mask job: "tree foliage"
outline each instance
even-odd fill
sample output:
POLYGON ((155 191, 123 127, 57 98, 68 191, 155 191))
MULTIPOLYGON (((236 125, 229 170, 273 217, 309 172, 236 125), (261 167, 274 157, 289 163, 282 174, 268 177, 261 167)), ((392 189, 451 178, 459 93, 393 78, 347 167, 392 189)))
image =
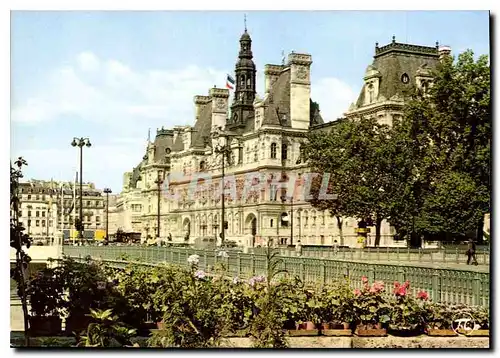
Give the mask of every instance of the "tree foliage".
POLYGON ((473 52, 469 50, 459 55, 457 61, 447 56, 433 71, 433 85, 424 93, 418 89, 405 105, 402 119, 393 121, 392 126, 384 125, 371 118, 361 118, 354 120, 340 120, 327 132, 314 132, 310 134, 304 148, 304 154, 314 172, 323 173, 312 182, 312 205, 321 210, 329 210, 331 214, 340 217, 345 216, 372 220, 376 227, 376 245, 380 244, 380 222, 386 218, 396 229, 400 236, 410 238, 413 245, 419 246, 421 237, 437 238, 462 236, 476 230, 482 234, 483 216, 490 210, 491 174, 491 135, 490 74, 487 56, 481 56, 475 62, 473 52), (322 200, 319 196, 322 178, 329 172, 329 191, 338 195, 336 200, 322 200))
POLYGON ((412 173, 406 184, 406 189, 395 206, 392 214, 393 220, 402 232, 413 232, 420 235, 440 238, 462 236, 472 231, 482 232, 484 214, 490 211, 491 173, 491 121, 490 98, 490 74, 487 56, 481 56, 475 62, 473 52, 469 50, 459 55, 456 62, 450 57, 439 64, 433 73, 434 81, 433 85, 426 94, 419 93, 406 105, 402 122, 395 124, 394 134, 411 145, 408 158, 412 173))
POLYGON ((15 265, 10 272, 11 278, 15 280, 17 284, 17 293, 21 300, 24 319, 25 345, 29 346, 29 318, 28 314, 26 289, 28 277, 29 262, 32 260, 23 248, 29 249, 32 240, 28 235, 24 233, 25 229, 19 219, 21 208, 21 203, 19 193, 19 182, 22 177, 22 166, 28 163, 20 156, 14 163, 10 165, 10 207, 11 211, 10 228, 10 246, 16 250, 16 260, 15 265))

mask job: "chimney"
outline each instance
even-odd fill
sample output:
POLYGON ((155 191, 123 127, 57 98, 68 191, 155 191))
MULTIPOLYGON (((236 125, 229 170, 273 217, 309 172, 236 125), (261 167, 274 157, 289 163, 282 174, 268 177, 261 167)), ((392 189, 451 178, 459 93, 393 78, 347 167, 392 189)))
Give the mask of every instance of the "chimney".
POLYGON ((224 128, 225 126, 228 112, 228 108, 229 90, 227 89, 218 88, 214 87, 209 90, 209 97, 212 103, 212 119, 211 128, 214 128, 214 126, 224 128))
POLYGON ((198 95, 194 97, 195 109, 195 113, 196 119, 197 121, 199 117, 202 109, 203 109, 203 107, 211 101, 211 97, 207 96, 198 95))
POLYGON ((270 92, 271 88, 274 83, 278 78, 285 66, 281 65, 276 65, 268 64, 266 65, 265 66, 265 91, 266 93, 270 92))

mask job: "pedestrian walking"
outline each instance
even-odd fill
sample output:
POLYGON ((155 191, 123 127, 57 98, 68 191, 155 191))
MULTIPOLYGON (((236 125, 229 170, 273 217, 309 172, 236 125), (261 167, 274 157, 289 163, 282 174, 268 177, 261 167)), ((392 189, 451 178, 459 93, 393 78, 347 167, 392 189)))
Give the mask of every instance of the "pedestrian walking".
POLYGON ((473 264, 474 265, 478 265, 478 263, 476 257, 476 245, 475 243, 471 238, 468 243, 468 248, 466 252, 467 257, 468 257, 467 261, 467 265, 473 264))
POLYGON ((339 249, 339 245, 337 241, 338 240, 334 240, 333 247, 334 255, 336 255, 338 253, 339 249))
POLYGON ((298 240, 296 245, 295 248, 296 254, 297 256, 301 256, 302 254, 302 247, 301 242, 302 241, 298 240))

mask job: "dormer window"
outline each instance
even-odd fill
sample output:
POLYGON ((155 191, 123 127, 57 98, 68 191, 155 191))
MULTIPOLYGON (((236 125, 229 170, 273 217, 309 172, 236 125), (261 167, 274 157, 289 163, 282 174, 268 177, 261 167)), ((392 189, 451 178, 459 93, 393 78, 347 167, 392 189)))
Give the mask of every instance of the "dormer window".
POLYGON ((375 92, 373 84, 370 83, 368 86, 368 101, 369 103, 373 103, 374 102, 375 92))
POLYGON ((401 80, 404 84, 408 84, 410 82, 410 78, 409 78, 408 74, 404 73, 401 78, 401 80))

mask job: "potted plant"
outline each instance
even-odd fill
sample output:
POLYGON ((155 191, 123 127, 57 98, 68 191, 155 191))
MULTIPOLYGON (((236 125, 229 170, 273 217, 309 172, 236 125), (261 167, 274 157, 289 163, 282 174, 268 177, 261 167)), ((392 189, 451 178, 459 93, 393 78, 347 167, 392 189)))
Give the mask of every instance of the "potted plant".
POLYGON ((472 306, 471 309, 471 314, 474 320, 475 326, 473 331, 471 331, 469 335, 474 336, 489 336, 489 312, 488 308, 481 306, 472 306))
POLYGON ((283 321, 283 329, 287 330, 289 335, 297 335, 302 334, 297 330, 304 319, 306 297, 303 285, 298 279, 293 279, 291 280, 282 280, 275 286, 275 290, 277 297, 279 300, 279 309, 282 321, 283 321))
POLYGON ((321 291, 321 300, 322 300, 320 316, 322 321, 321 330, 321 335, 332 336, 347 336, 353 334, 349 327, 354 319, 353 305, 354 295, 347 282, 341 282, 335 285, 325 286, 321 291))
POLYGON ((424 306, 424 319, 426 323, 425 332, 430 336, 456 336, 457 332, 454 331, 453 326, 453 322, 456 312, 453 306, 443 303, 437 303, 427 302, 424 306))
POLYGON ((224 300, 218 293, 211 279, 204 271, 191 269, 190 271, 180 272, 175 281, 171 282, 174 294, 169 295, 163 319, 163 329, 154 331, 148 343, 153 346, 191 348, 205 348, 218 346, 222 338, 228 331, 230 326, 228 313, 225 309, 224 300))
POLYGON ((28 297, 31 312, 29 320, 30 322, 30 334, 34 336, 51 336, 60 334, 61 330, 62 321, 60 317, 61 303, 61 297, 63 293, 63 283, 58 270, 51 268, 44 268, 35 275, 28 283, 26 292, 28 297))
POLYGON ((453 310, 455 313, 453 319, 453 330, 459 334, 462 334, 468 336, 489 336, 489 313, 487 307, 477 306, 470 306, 462 304, 457 304, 453 306, 453 310))
POLYGON ((377 281, 370 286, 367 278, 363 276, 362 281, 363 289, 354 289, 354 296, 353 305, 356 328, 355 329, 355 334, 359 336, 384 336, 387 334, 386 329, 381 326, 391 320, 389 316, 391 307, 383 295, 384 290, 384 286, 383 282, 377 281))
POLYGON ((227 337, 243 337, 247 335, 250 328, 250 323, 254 316, 254 289, 238 278, 236 276, 233 280, 226 279, 212 280, 217 293, 216 299, 221 299, 223 303, 222 304, 227 312, 228 313, 230 325, 227 337))
POLYGON ((318 335, 319 331, 316 327, 320 325, 321 317, 321 311, 322 303, 320 297, 317 292, 314 288, 308 288, 303 291, 304 293, 305 301, 303 301, 303 308, 301 318, 298 323, 297 328, 300 335, 318 335))
POLYGON ((391 303, 389 330, 392 335, 403 336, 416 336, 423 333, 425 326, 423 301, 428 300, 428 294, 424 291, 420 291, 416 298, 412 297, 408 291, 410 283, 407 281, 402 284, 396 281, 393 290, 394 297, 391 303))

